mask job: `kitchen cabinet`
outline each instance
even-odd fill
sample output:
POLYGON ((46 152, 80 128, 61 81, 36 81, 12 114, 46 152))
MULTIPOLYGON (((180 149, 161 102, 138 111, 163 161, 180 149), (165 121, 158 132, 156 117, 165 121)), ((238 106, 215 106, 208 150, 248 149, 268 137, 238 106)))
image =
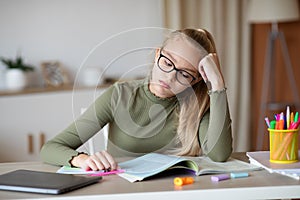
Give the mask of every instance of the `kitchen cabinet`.
POLYGON ((90 89, 67 90, 48 92, 28 93, 22 93, 19 95, 0 95, 0 162, 32 161, 36 161, 40 160, 39 153, 41 147, 45 141, 49 140, 69 125, 74 119, 80 115, 81 109, 89 106, 106 88, 90 89))

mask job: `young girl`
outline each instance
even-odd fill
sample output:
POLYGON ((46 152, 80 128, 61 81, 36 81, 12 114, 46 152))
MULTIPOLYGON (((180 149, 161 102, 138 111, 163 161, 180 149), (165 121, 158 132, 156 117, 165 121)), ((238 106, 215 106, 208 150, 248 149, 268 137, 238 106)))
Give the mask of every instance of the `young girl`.
POLYGON ((117 169, 118 165, 114 158, 124 156, 136 156, 151 152, 189 156, 205 155, 216 161, 226 161, 232 151, 231 121, 228 106, 225 84, 221 73, 215 46, 211 33, 203 29, 196 30, 192 29, 185 29, 171 33, 160 48, 156 50, 153 68, 149 77, 142 80, 116 83, 107 89, 78 119, 62 132, 43 146, 41 152, 42 160, 50 164, 76 166, 87 170, 117 169), (75 150, 107 124, 109 122, 109 133, 107 150, 90 155, 75 150))

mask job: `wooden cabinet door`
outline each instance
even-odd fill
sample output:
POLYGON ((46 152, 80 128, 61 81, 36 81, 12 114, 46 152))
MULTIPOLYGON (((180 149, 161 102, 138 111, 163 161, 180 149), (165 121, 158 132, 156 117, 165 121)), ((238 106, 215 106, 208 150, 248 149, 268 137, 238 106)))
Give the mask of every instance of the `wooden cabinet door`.
POLYGON ((51 93, 43 93, 27 95, 7 96, 0 97, 0 162, 31 161, 36 161, 40 159, 39 154, 40 148, 43 142, 49 140, 69 125, 74 119, 80 115, 80 110, 89 106, 104 89, 95 91, 93 90, 70 91, 66 91, 51 93))

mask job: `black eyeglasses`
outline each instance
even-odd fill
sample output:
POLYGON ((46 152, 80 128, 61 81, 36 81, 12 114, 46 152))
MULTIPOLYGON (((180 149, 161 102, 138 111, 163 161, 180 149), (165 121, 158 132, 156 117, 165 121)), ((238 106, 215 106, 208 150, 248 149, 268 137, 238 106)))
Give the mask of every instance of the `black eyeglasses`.
POLYGON ((169 73, 174 70, 176 71, 176 80, 181 84, 187 86, 191 85, 191 84, 196 78, 188 72, 184 70, 181 70, 175 67, 175 65, 170 59, 165 56, 160 52, 160 55, 157 61, 157 66, 164 72, 169 73))

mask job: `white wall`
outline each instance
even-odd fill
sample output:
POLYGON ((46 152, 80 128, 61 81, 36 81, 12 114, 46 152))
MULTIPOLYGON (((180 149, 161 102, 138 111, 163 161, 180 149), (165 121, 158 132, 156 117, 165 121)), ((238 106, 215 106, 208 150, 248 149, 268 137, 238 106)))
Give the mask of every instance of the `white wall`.
POLYGON ((66 67, 73 77, 87 67, 97 67, 106 68, 106 75, 119 77, 131 70, 131 76, 139 76, 145 74, 145 67, 141 69, 139 66, 149 62, 149 48, 160 44, 162 32, 158 28, 145 28, 148 27, 162 27, 162 15, 161 0, 21 0, 0 0, 0 57, 15 57, 18 51, 20 51, 26 62, 35 65, 38 69, 42 61, 60 61, 64 67, 66 67))

